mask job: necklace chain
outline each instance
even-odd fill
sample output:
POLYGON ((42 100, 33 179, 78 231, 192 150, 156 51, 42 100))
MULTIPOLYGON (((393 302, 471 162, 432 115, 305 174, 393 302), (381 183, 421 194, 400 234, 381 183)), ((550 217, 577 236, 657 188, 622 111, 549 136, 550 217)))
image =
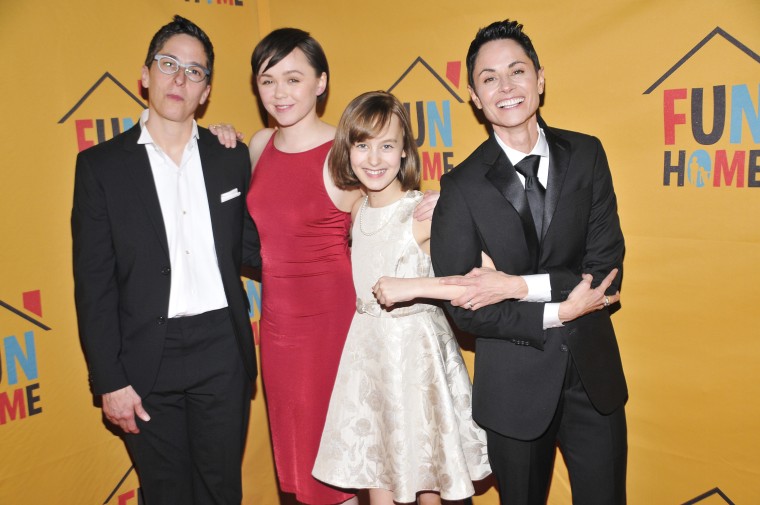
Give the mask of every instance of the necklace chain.
POLYGON ((380 227, 373 231, 369 232, 365 231, 364 224, 364 212, 368 202, 368 196, 365 196, 364 200, 360 208, 359 215, 359 227, 361 232, 366 236, 371 236, 376 234, 382 230, 391 220, 394 214, 391 214, 385 222, 380 225, 380 227))

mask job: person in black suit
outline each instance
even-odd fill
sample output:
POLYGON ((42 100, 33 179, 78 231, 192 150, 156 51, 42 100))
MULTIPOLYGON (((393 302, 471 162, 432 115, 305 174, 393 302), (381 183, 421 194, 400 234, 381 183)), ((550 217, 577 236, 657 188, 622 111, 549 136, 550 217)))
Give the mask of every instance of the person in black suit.
POLYGON ((470 286, 467 294, 446 307, 459 328, 476 336, 473 406, 474 419, 487 431, 490 461, 499 485, 501 504, 545 504, 557 444, 562 452, 570 475, 574 504, 624 504, 627 448, 624 406, 628 393, 608 305, 617 303, 621 279, 624 244, 609 167, 600 140, 590 136, 549 127, 537 114, 544 89, 544 71, 530 40, 517 22, 506 20, 479 30, 470 47, 467 59, 470 98, 490 124, 493 134, 456 168, 441 178, 441 194, 432 223, 431 251, 436 276, 470 274, 464 279, 450 281, 470 286), (481 250, 490 256, 499 272, 480 269, 481 250), (482 304, 509 298, 489 306, 482 304))
POLYGON ((257 373, 247 297, 240 279, 241 264, 260 265, 257 233, 244 204, 251 171, 248 152, 242 143, 233 149, 224 148, 208 130, 197 126, 193 116, 209 95, 214 58, 213 47, 207 35, 194 23, 177 16, 153 36, 142 72, 142 84, 149 92, 149 106, 136 126, 106 142, 81 152, 77 157, 72 223, 75 294, 80 336, 87 359, 92 392, 101 396, 104 418, 120 428, 136 468, 146 505, 189 504, 240 504, 242 497, 241 464, 249 413, 252 383, 257 373))

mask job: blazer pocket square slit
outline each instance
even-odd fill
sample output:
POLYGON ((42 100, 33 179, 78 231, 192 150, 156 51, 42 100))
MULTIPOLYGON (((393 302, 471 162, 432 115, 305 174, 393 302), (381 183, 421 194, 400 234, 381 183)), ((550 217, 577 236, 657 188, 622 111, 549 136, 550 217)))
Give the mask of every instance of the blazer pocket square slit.
POLYGON ((234 189, 229 191, 221 194, 221 202, 223 203, 237 197, 241 195, 241 192, 236 188, 234 189))

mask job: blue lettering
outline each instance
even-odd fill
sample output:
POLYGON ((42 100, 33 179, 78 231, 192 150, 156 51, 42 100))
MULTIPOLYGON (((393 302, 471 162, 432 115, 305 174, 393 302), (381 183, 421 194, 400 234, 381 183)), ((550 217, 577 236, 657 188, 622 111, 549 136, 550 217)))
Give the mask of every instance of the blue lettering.
POLYGON ((450 101, 446 100, 441 102, 442 116, 437 107, 434 101, 427 102, 427 115, 429 131, 430 147, 437 147, 437 142, 436 130, 437 128, 444 146, 449 147, 453 146, 453 141, 450 106, 450 101))
POLYGON ((753 105, 748 86, 744 84, 732 86, 730 137, 730 143, 735 144, 741 143, 742 139, 742 115, 746 118, 754 143, 760 143, 760 83, 758 86, 758 102, 757 106, 753 105))
POLYGON ((126 131, 134 126, 136 123, 134 119, 127 117, 129 118, 123 118, 122 121, 122 131, 126 131))
POLYGON ((257 282, 250 280, 246 280, 246 289, 250 307, 249 313, 249 317, 254 317, 255 312, 260 314, 261 308, 261 284, 257 282))
POLYGON ((25 341, 26 353, 25 355, 18 341, 15 336, 11 336, 4 338, 3 342, 5 351, 6 367, 9 385, 14 385, 18 383, 18 373, 16 364, 18 363, 21 367, 27 380, 37 379, 38 375, 35 344, 33 331, 29 331, 25 333, 25 341))

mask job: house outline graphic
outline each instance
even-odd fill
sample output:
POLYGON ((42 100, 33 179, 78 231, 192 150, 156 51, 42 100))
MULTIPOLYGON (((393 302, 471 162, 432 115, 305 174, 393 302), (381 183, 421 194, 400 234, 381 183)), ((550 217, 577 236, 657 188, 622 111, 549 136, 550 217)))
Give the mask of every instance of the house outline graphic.
POLYGON ((717 27, 705 37, 689 51, 664 74, 659 78, 646 90, 642 93, 645 95, 649 94, 653 91, 672 74, 683 65, 704 46, 716 36, 721 36, 737 48, 746 54, 756 62, 760 64, 760 56, 727 32, 719 27, 717 27))
POLYGON ((1 300, 0 301, 0 306, 6 309, 15 315, 33 324, 46 331, 50 331, 52 329, 50 327, 26 314, 20 310, 1 300))
POLYGON ((428 63, 423 58, 418 56, 401 75, 387 90, 388 93, 392 93, 393 89, 395 89, 418 64, 422 65, 438 81, 460 104, 465 102, 428 63))
POLYGON ((117 80, 110 72, 106 71, 91 87, 79 100, 58 122, 58 124, 64 123, 78 108, 82 106, 94 91, 107 79, 108 79, 118 86, 121 90, 144 109, 148 106, 139 99, 136 95, 129 91, 127 87, 117 80))

